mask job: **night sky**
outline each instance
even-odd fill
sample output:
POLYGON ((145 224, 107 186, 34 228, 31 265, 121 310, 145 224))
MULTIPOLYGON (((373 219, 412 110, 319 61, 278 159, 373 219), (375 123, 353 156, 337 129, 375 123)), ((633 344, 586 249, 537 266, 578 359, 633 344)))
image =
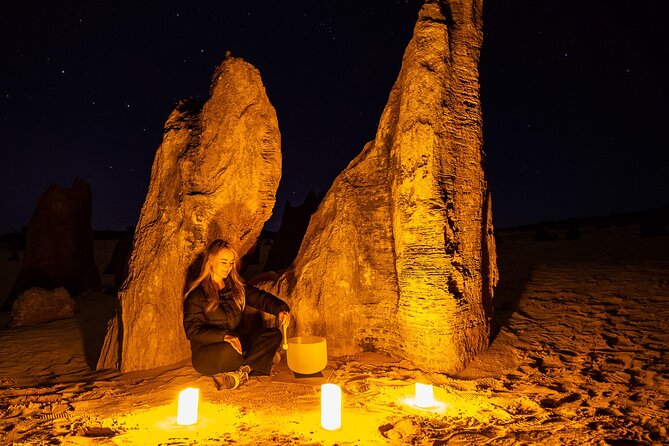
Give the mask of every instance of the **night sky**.
MULTIPOLYGON (((282 139, 283 175, 277 196, 277 214, 287 201, 300 205, 309 190, 323 191, 371 139, 396 76, 422 2, 414 0, 332 1, 313 0, 148 2, 26 1, 6 4, 0 17, 0 141, 3 159, 0 175, 0 232, 19 230, 30 218, 38 198, 53 181, 69 187, 77 176, 91 183, 94 229, 123 229, 136 223, 148 186, 154 154, 161 141, 163 124, 178 99, 189 97, 206 99, 212 72, 228 51, 259 68, 269 98, 277 111, 282 139)), ((664 137, 667 126, 667 39, 661 27, 660 1, 630 9, 633 3, 585 0, 581 2, 489 0, 484 2, 485 39, 480 67, 487 167, 492 186, 495 226, 503 227, 552 219, 592 216, 669 205, 669 155, 664 137)), ((279 220, 273 217, 269 228, 276 229, 279 220)))

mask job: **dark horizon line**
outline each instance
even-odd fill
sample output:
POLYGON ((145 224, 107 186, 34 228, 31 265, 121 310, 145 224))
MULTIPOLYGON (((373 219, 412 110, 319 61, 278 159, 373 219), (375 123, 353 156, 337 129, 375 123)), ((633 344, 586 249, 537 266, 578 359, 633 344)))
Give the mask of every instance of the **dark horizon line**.
MULTIPOLYGON (((493 217, 493 226, 495 231, 523 230, 524 229, 529 230, 534 229, 539 226, 547 226, 558 227, 570 224, 586 225, 588 224, 599 225, 607 223, 607 219, 611 224, 622 225, 630 225, 642 223, 642 218, 650 216, 663 217, 667 219, 667 224, 669 224, 669 202, 660 206, 638 210, 616 211, 606 214, 595 215, 582 217, 566 217, 559 219, 555 219, 543 220, 499 227, 494 225, 494 214, 493 217), (613 221, 617 219, 617 223, 613 221)), ((126 234, 134 232, 136 225, 129 225, 122 229, 114 228, 93 228, 93 234, 105 233, 126 234)), ((16 230, 0 233, 0 238, 13 235, 26 233, 28 225, 22 225, 21 230, 16 230)), ((278 229, 274 230, 268 229, 264 225, 261 231, 274 233, 278 232, 278 229)), ((285 203, 290 203, 288 199, 285 203)))

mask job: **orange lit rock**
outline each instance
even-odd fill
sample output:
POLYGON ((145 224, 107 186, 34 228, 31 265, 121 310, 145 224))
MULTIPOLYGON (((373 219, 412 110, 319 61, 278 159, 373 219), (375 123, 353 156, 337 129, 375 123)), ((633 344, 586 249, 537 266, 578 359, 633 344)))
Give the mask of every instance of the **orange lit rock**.
POLYGON ((490 196, 483 165, 481 113, 477 65, 482 38, 480 1, 428 1, 422 8, 410 43, 405 52, 401 69, 379 123, 375 140, 367 144, 357 158, 339 175, 311 220, 295 263, 276 281, 261 284, 289 302, 292 308, 298 334, 325 336, 332 355, 351 354, 365 350, 383 351, 408 359, 425 371, 456 372, 488 345, 491 329, 493 289, 498 278, 490 208, 490 196))
POLYGON ((112 321, 97 368, 119 367, 123 371, 146 369, 170 364, 191 355, 182 324, 182 304, 187 271, 196 260, 195 256, 214 238, 223 238, 236 245, 241 256, 252 248, 266 220, 270 217, 281 173, 280 135, 275 111, 268 99, 258 71, 242 59, 228 57, 215 71, 208 101, 202 106, 192 101, 182 101, 171 114, 165 125, 163 141, 155 156, 149 189, 135 233, 128 275, 119 294, 122 318, 112 321))

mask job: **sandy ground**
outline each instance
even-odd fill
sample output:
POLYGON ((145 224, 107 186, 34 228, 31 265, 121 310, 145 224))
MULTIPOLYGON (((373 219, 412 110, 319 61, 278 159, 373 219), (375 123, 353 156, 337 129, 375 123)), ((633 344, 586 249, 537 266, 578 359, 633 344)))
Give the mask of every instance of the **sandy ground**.
MULTIPOLYGON (((331 358, 324 378, 308 380, 293 379, 283 360, 273 381, 255 379, 236 391, 216 391, 211 379, 200 376, 187 364, 128 374, 91 371, 101 345, 105 324, 113 309, 114 297, 99 291, 77 296, 80 308, 77 318, 21 329, 0 328, 0 444, 126 445, 131 444, 190 445, 194 444, 281 445, 377 445, 389 444, 450 445, 574 444, 619 445, 669 444, 669 371, 667 322, 669 318, 669 237, 640 238, 636 227, 582 230, 582 239, 535 242, 531 233, 501 233, 498 249, 502 279, 495 300, 500 327, 489 350, 481 355, 458 376, 424 375, 409 363, 370 353, 344 358, 331 358), (343 388, 343 427, 333 433, 320 428, 319 383, 330 380, 343 388), (185 427, 175 424, 177 392, 189 386, 201 389, 199 423, 185 427), (418 409, 410 404, 417 378, 433 381, 437 402, 431 410, 418 409)), ((2 251, 3 270, 0 279, 9 282, 18 269, 2 251)), ((112 251, 109 243, 98 245, 98 262, 103 266, 112 251)), ((10 288, 11 284, 2 283, 0 289, 10 288)))

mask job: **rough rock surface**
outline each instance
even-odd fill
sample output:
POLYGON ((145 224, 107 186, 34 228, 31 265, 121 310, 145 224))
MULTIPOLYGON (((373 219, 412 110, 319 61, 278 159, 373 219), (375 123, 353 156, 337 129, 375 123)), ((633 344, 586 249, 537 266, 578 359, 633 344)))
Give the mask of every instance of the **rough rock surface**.
POLYGON ((20 294, 13 304, 10 322, 10 327, 30 326, 61 319, 73 318, 77 309, 77 305, 66 289, 61 287, 54 290, 47 290, 40 288, 32 288, 27 290, 20 294))
POLYGON ((87 289, 100 287, 101 282, 100 275, 94 260, 94 242, 91 224, 92 196, 89 185, 80 179, 76 179, 70 189, 53 183, 40 198, 29 223, 27 233, 27 245, 22 266, 9 297, 5 302, 5 309, 10 309, 15 297, 29 288, 38 287, 49 289, 64 286, 72 296, 87 289))
POLYGON ((198 269, 197 257, 211 240, 220 237, 236 246, 241 256, 252 248, 265 222, 271 214, 281 173, 280 135, 275 111, 268 99, 258 71, 248 63, 238 58, 228 57, 215 71, 208 101, 202 106, 191 101, 182 101, 171 114, 166 122, 163 140, 155 156, 148 193, 136 229, 127 278, 119 294, 121 310, 120 326, 110 327, 97 368, 119 367, 123 371, 147 369, 174 363, 191 354, 182 326, 182 306, 187 270, 198 269))
POLYGON ((260 283, 289 302, 294 314, 297 333, 327 336, 330 355, 341 355, 376 349, 406 358, 424 370, 451 373, 460 369, 488 344, 491 330, 493 289, 497 279, 496 255, 492 229, 490 195, 483 168, 482 127, 477 65, 482 38, 480 1, 427 1, 421 10, 412 39, 405 52, 402 67, 380 121, 375 140, 367 144, 362 151, 336 179, 311 221, 294 265, 275 282, 260 283))

